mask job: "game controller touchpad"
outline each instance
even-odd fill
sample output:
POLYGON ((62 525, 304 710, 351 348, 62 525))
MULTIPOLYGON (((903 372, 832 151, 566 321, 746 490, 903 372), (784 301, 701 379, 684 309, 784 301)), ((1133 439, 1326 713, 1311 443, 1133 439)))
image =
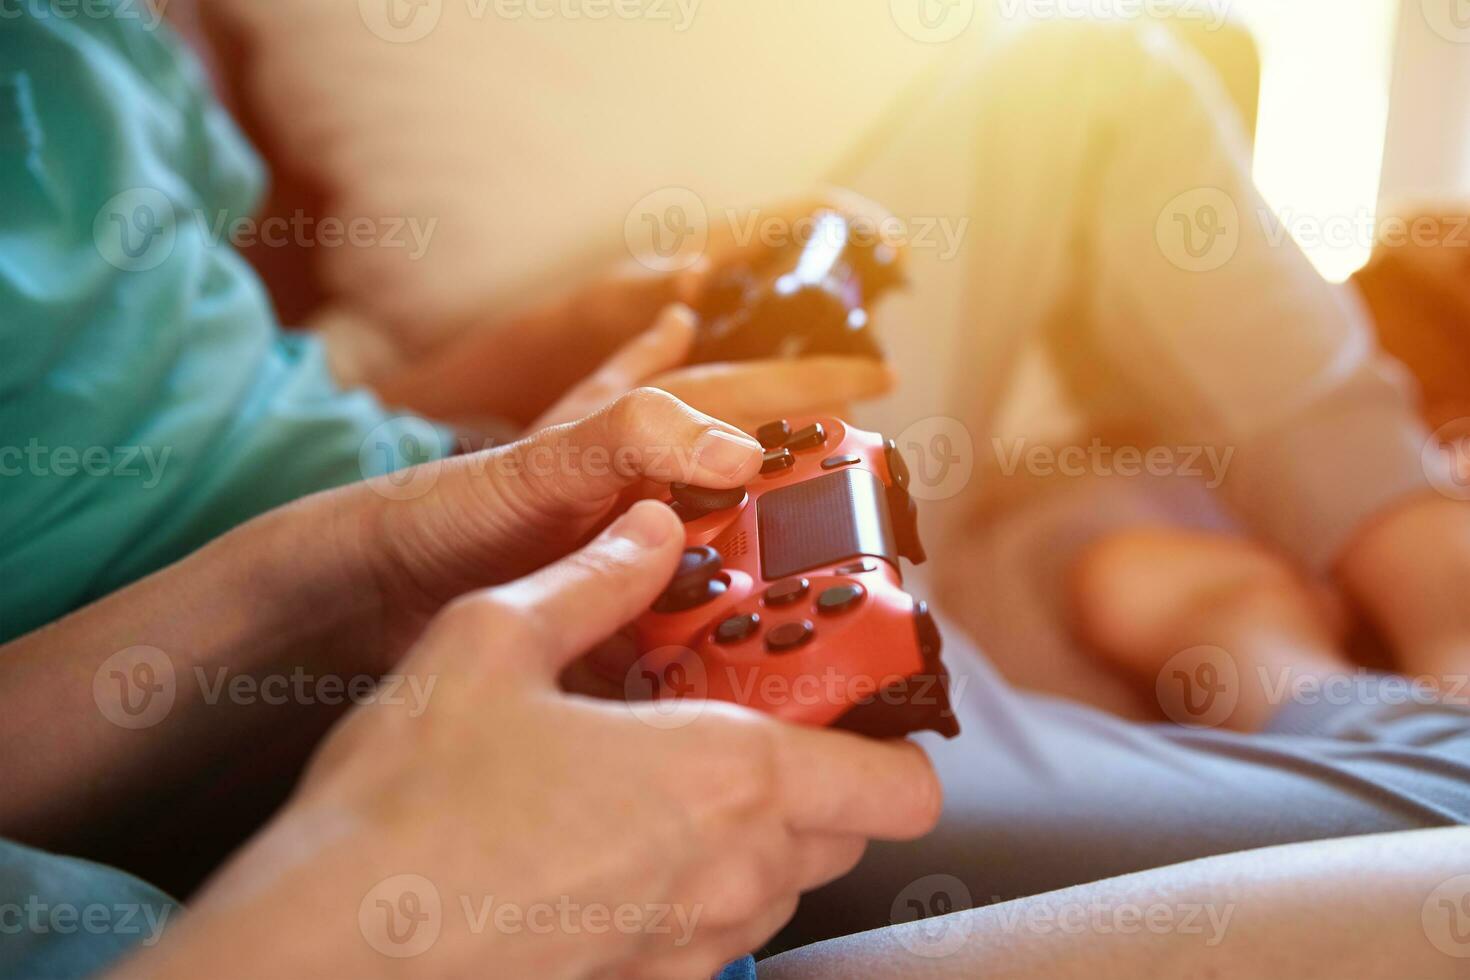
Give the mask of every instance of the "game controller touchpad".
POLYGON ((762 576, 768 581, 781 579, 804 571, 860 557, 882 558, 897 566, 898 550, 890 516, 886 489, 876 475, 866 469, 849 469, 767 492, 758 499, 757 508, 762 576))

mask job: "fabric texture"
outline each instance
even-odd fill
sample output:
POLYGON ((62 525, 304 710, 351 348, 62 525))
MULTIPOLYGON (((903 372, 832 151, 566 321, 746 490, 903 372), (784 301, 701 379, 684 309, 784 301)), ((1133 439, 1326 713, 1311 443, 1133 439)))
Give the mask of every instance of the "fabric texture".
POLYGON ((956 250, 915 249, 912 294, 881 310, 881 319, 923 337, 892 336, 909 407, 886 425, 912 429, 926 452, 938 416, 958 420, 975 474, 964 493, 935 485, 927 520, 953 534, 967 534, 990 497, 1005 485, 1010 448, 1053 442, 1056 432, 1032 422, 1004 428, 1027 350, 1043 343, 1078 416, 1089 422, 1142 423, 1153 444, 1182 456, 1207 448, 1230 460, 1220 490, 1254 530, 1317 570, 1327 570, 1366 518, 1395 502, 1433 489, 1422 453, 1429 434, 1417 417, 1416 390, 1400 366, 1380 354, 1362 302, 1349 287, 1325 282, 1274 218, 1252 182, 1249 155, 1232 104, 1206 64, 1158 24, 1076 22, 1042 25, 999 40, 885 142, 884 152, 856 173, 855 186, 903 214, 968 217, 956 250), (940 365, 950 369, 946 394, 936 393, 940 365), (907 349, 922 346, 926 363, 915 365, 907 349))
POLYGON ((334 307, 322 325, 351 337, 344 345, 370 363, 343 365, 347 372, 373 371, 379 359, 431 347, 475 317, 489 321, 564 290, 597 265, 629 258, 624 227, 678 206, 690 221, 724 222, 723 211, 809 191, 858 145, 909 83, 949 50, 905 35, 885 4, 844 6, 752 0, 729 4, 652 0, 601 7, 544 3, 395 5, 406 15, 390 22, 383 14, 394 2, 324 3, 314 0, 209 0, 207 13, 246 38, 240 95, 258 124, 257 139, 280 153, 274 163, 323 193, 328 215, 434 222, 426 257, 405 249, 320 250, 308 256, 334 307))
POLYGON ((0 976, 8 980, 78 980, 98 974, 136 946, 156 944, 180 909, 175 901, 144 882, 122 872, 82 860, 58 856, 0 839, 0 976))
POLYGON ((263 177, 259 163, 213 98, 196 65, 167 30, 140 17, 146 5, 106 3, 107 16, 59 16, 34 3, 0 30, 0 448, 6 491, 0 515, 0 640, 12 638, 169 563, 253 515, 307 494, 439 455, 446 449, 446 434, 418 420, 395 419, 366 392, 343 392, 331 381, 317 340, 281 334, 262 286, 220 230, 251 215, 263 177))
POLYGON ((1173 725, 1140 725, 1064 700, 1018 692, 1004 681, 959 628, 942 621, 960 736, 952 740, 920 735, 946 790, 945 810, 937 831, 913 843, 874 843, 854 873, 805 897, 796 920, 781 940, 782 949, 902 922, 907 900, 941 897, 948 909, 978 907, 1200 858, 1282 844, 1369 834, 1470 825, 1470 707, 1402 698, 1392 682, 1348 678, 1318 702, 1284 706, 1271 730, 1255 735, 1173 725))

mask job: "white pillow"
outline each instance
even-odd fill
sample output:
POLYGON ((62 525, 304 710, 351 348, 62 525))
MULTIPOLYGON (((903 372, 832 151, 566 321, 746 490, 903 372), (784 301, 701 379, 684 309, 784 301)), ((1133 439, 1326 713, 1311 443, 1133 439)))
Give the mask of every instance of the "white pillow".
POLYGON ((435 342, 467 313, 496 315, 566 287, 597 261, 624 255, 624 223, 639 200, 668 186, 693 188, 717 218, 722 208, 780 197, 821 181, 851 152, 915 76, 945 50, 904 34, 885 3, 745 0, 212 0, 212 10, 246 32, 253 52, 243 92, 291 167, 329 188, 331 213, 389 223, 412 218, 421 232, 432 227, 427 254, 416 258, 410 234, 404 247, 320 249, 314 259, 332 297, 354 314, 388 321, 409 350, 435 342))

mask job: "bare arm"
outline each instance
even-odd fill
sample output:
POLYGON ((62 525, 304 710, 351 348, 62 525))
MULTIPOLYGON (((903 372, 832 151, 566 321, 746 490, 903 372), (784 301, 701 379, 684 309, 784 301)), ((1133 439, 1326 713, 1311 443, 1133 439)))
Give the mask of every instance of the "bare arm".
POLYGON ((991 980, 1133 980, 1141 977, 1324 980, 1450 980, 1465 975, 1470 943, 1470 829, 1451 829, 1308 843, 1221 856, 1011 902, 830 941, 769 959, 761 965, 762 980, 808 980, 819 977, 874 976, 901 978, 984 977, 991 980))
POLYGON ((70 844, 105 811, 116 821, 134 805, 156 805, 158 791, 191 787, 193 780, 261 768, 262 749, 299 724, 307 746, 355 695, 391 668, 443 604, 473 589, 509 581, 566 554, 606 521, 626 489, 647 480, 720 486, 745 483, 759 465, 759 444, 662 393, 641 390, 579 423, 547 429, 520 443, 316 495, 256 519, 169 568, 0 649, 0 830, 0 834, 51 848, 70 844))

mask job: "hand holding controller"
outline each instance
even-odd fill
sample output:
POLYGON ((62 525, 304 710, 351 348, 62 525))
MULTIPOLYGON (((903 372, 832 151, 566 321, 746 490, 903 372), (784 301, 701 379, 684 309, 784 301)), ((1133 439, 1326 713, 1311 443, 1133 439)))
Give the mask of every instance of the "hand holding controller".
POLYGON ((804 244, 781 249, 755 265, 736 265, 720 272, 695 305, 702 327, 689 359, 690 363, 791 357, 828 354, 884 358, 870 328, 868 308, 882 295, 904 281, 897 252, 887 244, 860 242, 850 220, 830 210, 813 215, 811 232, 804 244))
MULTIPOLYGON (((767 451, 761 474, 749 487, 722 490, 676 485, 670 491, 672 506, 685 522, 687 545, 674 579, 650 611, 630 626, 639 675, 653 682, 655 697, 693 696, 740 703, 793 722, 841 728, 877 737, 895 737, 930 729, 951 737, 959 732, 948 696, 948 675, 940 659, 941 637, 927 606, 904 591, 898 559, 923 562, 907 468, 892 442, 831 418, 769 423, 757 433, 767 451)), ((597 659, 596 666, 610 680, 623 681, 630 665, 597 659)))

